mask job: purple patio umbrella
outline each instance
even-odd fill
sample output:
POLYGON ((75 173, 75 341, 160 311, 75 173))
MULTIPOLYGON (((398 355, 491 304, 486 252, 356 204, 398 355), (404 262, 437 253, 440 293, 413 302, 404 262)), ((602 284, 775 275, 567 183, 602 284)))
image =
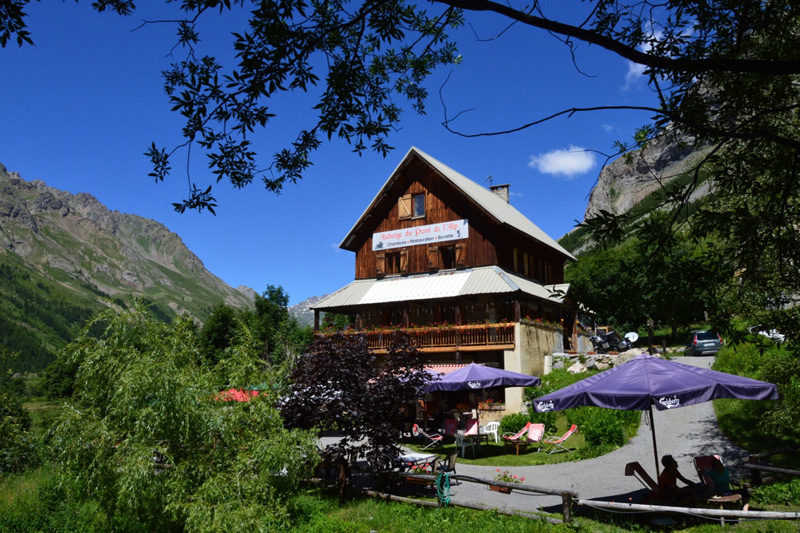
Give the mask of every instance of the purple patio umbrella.
POLYGON ((515 387, 536 386, 540 384, 540 379, 537 377, 501 369, 471 363, 444 376, 440 380, 429 383, 425 392, 473 390, 497 387, 515 387))
POLYGON ((756 400, 779 398, 776 385, 748 378, 679 363, 646 354, 642 354, 623 364, 597 374, 534 400, 534 409, 538 412, 548 412, 583 406, 594 406, 620 410, 647 410, 650 414, 651 425, 657 476, 659 471, 658 456, 652 412, 654 405, 657 410, 672 409, 724 398, 756 400))
POLYGON ((439 380, 430 382, 426 388, 425 392, 474 390, 498 387, 515 387, 538 386, 541 380, 537 377, 497 368, 470 363, 459 369, 444 375, 439 380))

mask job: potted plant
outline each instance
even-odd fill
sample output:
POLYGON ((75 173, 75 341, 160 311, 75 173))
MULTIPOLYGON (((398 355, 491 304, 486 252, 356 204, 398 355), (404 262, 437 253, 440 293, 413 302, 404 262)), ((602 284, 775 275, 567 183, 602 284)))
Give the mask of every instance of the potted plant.
MULTIPOLYGON (((497 470, 497 474, 494 479, 495 481, 499 481, 507 483, 521 484, 526 478, 513 474, 507 470, 502 470, 498 468, 497 470)), ((490 490, 504 493, 509 494, 512 490, 512 488, 503 486, 490 485, 490 490)))
POLYGON ((481 410, 493 411, 504 410, 505 406, 504 402, 497 400, 491 399, 487 399, 478 403, 478 409, 481 410))
MULTIPOLYGON (((433 471, 430 463, 420 464, 414 465, 409 469, 409 473, 416 474, 429 474, 433 471)), ((430 481, 423 479, 410 477, 406 477, 406 481, 413 484, 426 485, 430 483, 430 481)))

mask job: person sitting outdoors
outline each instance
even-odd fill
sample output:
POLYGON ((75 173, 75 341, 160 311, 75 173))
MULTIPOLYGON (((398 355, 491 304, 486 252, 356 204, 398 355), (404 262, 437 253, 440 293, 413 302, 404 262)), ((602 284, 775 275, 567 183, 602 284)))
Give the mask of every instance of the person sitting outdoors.
POLYGON ((702 484, 691 482, 679 472, 677 461, 670 455, 664 455, 661 462, 664 468, 659 477, 658 483, 660 490, 673 498, 681 505, 686 505, 693 506, 702 495, 704 489, 702 484), (678 480, 687 485, 682 487, 678 486, 678 480))
POLYGON ((719 458, 715 457, 711 460, 711 468, 702 472, 712 483, 714 487, 710 487, 713 496, 728 496, 739 493, 742 497, 743 509, 748 511, 749 507, 749 495, 746 489, 737 490, 733 490, 730 485, 730 473, 727 467, 724 466, 719 458))
POLYGON ((730 487, 730 475, 729 471, 718 458, 714 457, 711 461, 711 468, 702 472, 703 475, 708 477, 713 482, 713 494, 719 496, 734 494, 730 487))

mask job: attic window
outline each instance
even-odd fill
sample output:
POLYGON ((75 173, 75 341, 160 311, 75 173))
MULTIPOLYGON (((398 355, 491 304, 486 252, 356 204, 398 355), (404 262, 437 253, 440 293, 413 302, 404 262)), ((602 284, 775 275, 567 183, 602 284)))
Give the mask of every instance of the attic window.
POLYGON ((413 197, 413 218, 424 217, 425 215, 425 194, 414 194, 413 197))

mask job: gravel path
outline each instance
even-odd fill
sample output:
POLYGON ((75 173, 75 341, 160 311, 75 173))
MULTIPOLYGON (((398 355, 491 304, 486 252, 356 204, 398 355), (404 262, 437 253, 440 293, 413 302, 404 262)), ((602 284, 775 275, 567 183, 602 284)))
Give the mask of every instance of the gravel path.
MULTIPOLYGON (((509 468, 513 474, 524 476, 526 484, 538 487, 573 491, 582 499, 599 499, 625 502, 643 488, 636 478, 624 476, 624 465, 637 460, 655 479, 655 469, 651 429, 643 415, 643 422, 636 437, 620 449, 598 458, 583 461, 546 465, 509 468)), ((730 443, 718 429, 712 403, 708 402, 673 410, 655 411, 654 415, 659 458, 665 454, 671 454, 678 462, 680 471, 689 479, 696 477, 691 459, 696 455, 720 454, 727 465, 738 465, 748 454, 730 443)), ((551 511, 561 508, 561 497, 513 491, 510 495, 490 491, 487 486, 474 483, 462 483, 451 487, 451 502, 477 504, 504 509, 533 511, 545 508, 551 511)), ((496 467, 456 464, 457 474, 491 479, 496 475, 496 467)), ((714 357, 677 357, 677 362, 708 368, 713 363, 714 357)))

